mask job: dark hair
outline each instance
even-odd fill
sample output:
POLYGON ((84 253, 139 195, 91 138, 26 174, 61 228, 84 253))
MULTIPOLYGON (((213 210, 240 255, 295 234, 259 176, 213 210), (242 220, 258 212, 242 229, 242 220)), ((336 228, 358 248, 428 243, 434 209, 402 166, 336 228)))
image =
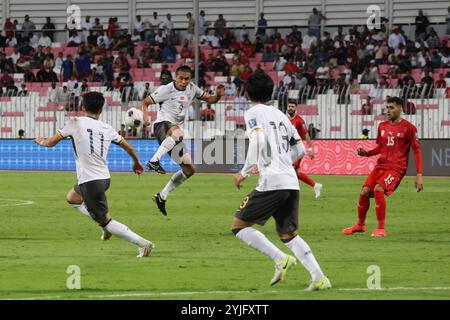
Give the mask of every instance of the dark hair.
POLYGON ((246 87, 247 94, 251 101, 258 102, 265 102, 270 100, 272 96, 274 85, 273 81, 269 75, 264 72, 260 71, 256 71, 251 74, 247 82, 246 87))
POLYGON ((90 113, 97 114, 101 112, 104 104, 105 100, 102 93, 98 92, 89 92, 83 95, 83 103, 82 103, 85 110, 90 113))
POLYGON ((404 103, 403 99, 402 99, 398 97, 388 97, 387 99, 387 103, 392 103, 398 106, 403 106, 404 104, 404 103))
POLYGON ((293 99, 288 99, 288 104, 296 104, 297 106, 297 100, 293 99))
POLYGON ((189 72, 192 76, 192 70, 189 66, 185 65, 182 65, 180 66, 176 69, 175 74, 178 74, 180 72, 189 72))

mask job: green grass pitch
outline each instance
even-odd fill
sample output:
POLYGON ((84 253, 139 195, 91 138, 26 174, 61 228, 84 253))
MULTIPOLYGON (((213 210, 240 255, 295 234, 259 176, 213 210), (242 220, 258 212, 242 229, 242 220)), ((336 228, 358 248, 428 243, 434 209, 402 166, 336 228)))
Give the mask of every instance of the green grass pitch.
MULTIPOLYGON (((326 292, 303 292, 309 281, 309 275, 300 264, 289 271, 285 280, 273 287, 268 287, 275 268, 272 261, 234 237, 230 231, 231 220, 243 197, 255 186, 256 177, 245 181, 243 190, 234 189, 232 175, 196 175, 171 195, 167 203, 168 217, 161 216, 150 197, 164 186, 170 175, 145 174, 139 178, 131 174, 113 174, 111 187, 107 193, 111 215, 156 244, 156 249, 149 258, 136 259, 136 246, 116 238, 106 242, 100 241, 100 228, 65 202, 65 194, 75 183, 75 173, 65 172, 40 173, 28 172, 0 172, 2 191, 0 197, 0 299, 28 298, 53 299, 450 299, 450 179, 424 178, 425 191, 421 193, 414 192, 414 178, 405 178, 396 193, 387 200, 387 239, 374 239, 369 236, 376 224, 373 201, 368 216, 368 230, 365 235, 343 236, 341 230, 355 222, 358 193, 365 177, 323 176, 313 177, 324 185, 322 196, 317 201, 310 186, 301 185, 300 214, 300 235, 308 242, 325 273, 332 281, 333 289, 326 292), (69 276, 66 272, 69 265, 78 265, 81 271, 81 290, 68 290, 65 284, 69 276), (377 265, 381 272, 381 290, 367 290, 367 267, 377 265)), ((285 252, 290 252, 276 237, 273 220, 269 220, 265 227, 259 228, 285 252)))

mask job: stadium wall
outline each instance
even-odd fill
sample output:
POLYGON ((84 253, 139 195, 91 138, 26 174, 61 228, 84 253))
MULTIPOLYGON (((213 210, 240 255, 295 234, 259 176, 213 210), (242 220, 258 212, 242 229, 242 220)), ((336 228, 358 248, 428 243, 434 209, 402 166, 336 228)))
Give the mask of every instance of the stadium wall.
MULTIPOLYGON (((374 147, 375 140, 313 140, 313 146, 316 157, 312 161, 306 156, 300 165, 304 173, 311 174, 349 175, 366 175, 375 167, 377 157, 365 158, 358 157, 355 150, 359 147, 370 149, 374 147)), ((31 140, 5 139, 0 141, 0 170, 67 171, 75 171, 75 163, 72 151, 72 146, 70 140, 64 140, 54 148, 49 149, 38 146, 31 140)), ((246 139, 217 139, 213 140, 191 140, 186 142, 190 149, 199 173, 230 173, 237 172, 245 161, 246 139)), ((421 141, 425 176, 450 176, 450 139, 440 140, 425 140, 421 141)), ((127 154, 119 147, 112 145, 108 155, 108 164, 111 171, 131 171, 131 161, 127 154)), ((149 140, 129 140, 137 151, 139 158, 145 161, 157 150, 158 144, 155 139, 149 140)), ((161 165, 168 171, 172 173, 180 169, 169 157, 164 157, 161 165)), ((407 175, 415 175, 415 165, 411 151, 408 171, 407 175)))

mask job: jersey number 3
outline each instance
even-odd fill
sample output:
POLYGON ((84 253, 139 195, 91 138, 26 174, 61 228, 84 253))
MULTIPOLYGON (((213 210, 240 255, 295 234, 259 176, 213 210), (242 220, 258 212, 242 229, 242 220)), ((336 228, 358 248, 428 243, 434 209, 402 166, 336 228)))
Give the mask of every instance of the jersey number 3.
MULTIPOLYGON (((90 154, 93 155, 95 151, 94 148, 94 140, 93 133, 92 129, 87 129, 87 132, 89 132, 90 140, 90 154)), ((104 136, 103 133, 99 133, 100 139, 100 156, 103 157, 104 136)))

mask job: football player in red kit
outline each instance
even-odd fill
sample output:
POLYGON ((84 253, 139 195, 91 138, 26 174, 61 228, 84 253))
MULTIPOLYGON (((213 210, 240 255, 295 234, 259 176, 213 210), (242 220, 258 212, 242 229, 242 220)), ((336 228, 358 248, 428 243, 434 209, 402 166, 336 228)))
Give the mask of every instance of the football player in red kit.
MULTIPOLYGON (((295 100, 288 100, 288 106, 287 110, 289 119, 298 132, 302 140, 306 140, 308 147, 308 152, 310 159, 314 159, 314 154, 311 141, 305 122, 297 112, 297 104, 295 100)), ((315 196, 317 198, 319 197, 321 192, 322 184, 315 182, 311 179, 305 174, 300 171, 301 158, 294 163, 294 167, 296 171, 298 179, 309 185, 314 188, 315 196)))
POLYGON ((402 99, 395 97, 391 97, 387 99, 387 114, 388 120, 381 123, 378 128, 378 133, 376 142, 377 146, 372 150, 367 151, 361 148, 357 150, 358 155, 368 157, 380 154, 377 164, 368 177, 362 188, 358 204, 358 223, 350 227, 343 230, 344 235, 350 235, 357 232, 365 232, 366 228, 365 221, 366 215, 370 205, 370 197, 375 197, 376 215, 378 222, 378 227, 372 234, 373 237, 386 237, 385 227, 386 204, 385 195, 389 196, 396 190, 405 174, 408 166, 408 159, 410 148, 413 149, 416 166, 416 174, 415 187, 419 193, 423 189, 422 166, 422 158, 419 141, 417 137, 417 130, 415 126, 401 117, 403 103, 402 99))

